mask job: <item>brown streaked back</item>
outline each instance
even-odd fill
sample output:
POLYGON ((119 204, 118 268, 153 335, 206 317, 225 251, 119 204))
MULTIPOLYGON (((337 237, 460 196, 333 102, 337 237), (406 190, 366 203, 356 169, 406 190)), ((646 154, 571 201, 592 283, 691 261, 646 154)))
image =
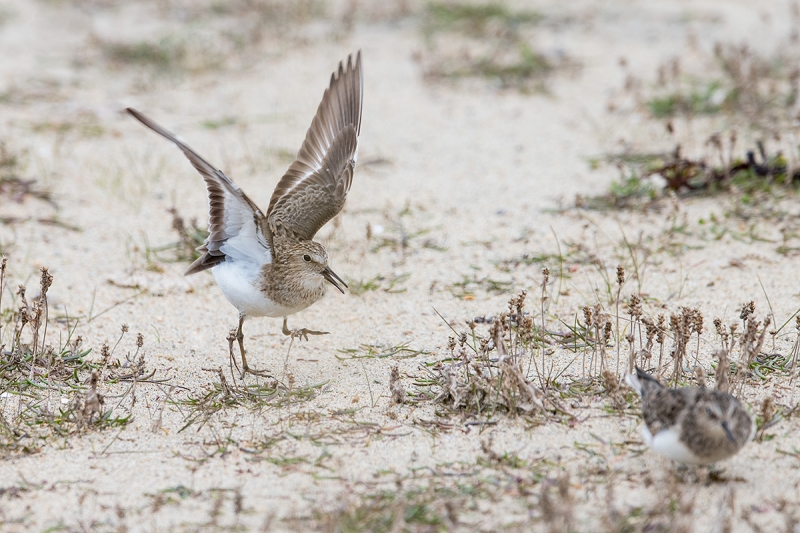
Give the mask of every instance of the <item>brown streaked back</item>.
POLYGON ((681 414, 689 401, 688 395, 691 390, 687 388, 679 389, 668 389, 653 377, 637 367, 636 375, 641 385, 642 405, 643 416, 646 425, 651 434, 655 435, 663 429, 668 428, 676 424, 681 414))

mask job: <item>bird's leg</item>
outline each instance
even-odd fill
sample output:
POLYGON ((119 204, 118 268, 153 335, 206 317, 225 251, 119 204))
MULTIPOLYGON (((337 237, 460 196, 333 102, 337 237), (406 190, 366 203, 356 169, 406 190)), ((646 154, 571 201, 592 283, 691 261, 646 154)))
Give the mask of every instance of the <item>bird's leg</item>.
POLYGON ((234 342, 237 336, 237 330, 231 329, 227 338, 229 346, 229 363, 232 377, 234 375, 233 371, 233 367, 235 367, 237 372, 240 373, 240 376, 243 376, 235 359, 234 352, 234 342))
POLYGON ((243 343, 243 324, 245 316, 240 314, 238 329, 236 331, 235 338, 238 342, 242 363, 241 379, 244 379, 244 375, 247 373, 262 377, 273 377, 265 371, 261 371, 249 368, 246 358, 246 354, 243 343))
POLYGON ((287 323, 287 317, 284 317, 282 329, 282 333, 287 336, 289 336, 293 339, 296 338, 300 338, 304 339, 308 342, 308 335, 322 335, 329 334, 329 332, 309 330, 305 328, 290 330, 287 323))
POLYGON ((247 364, 245 352, 243 344, 243 327, 244 315, 240 315, 238 327, 235 337, 238 343, 242 362, 242 378, 244 377, 244 373, 248 372, 248 364, 247 364))

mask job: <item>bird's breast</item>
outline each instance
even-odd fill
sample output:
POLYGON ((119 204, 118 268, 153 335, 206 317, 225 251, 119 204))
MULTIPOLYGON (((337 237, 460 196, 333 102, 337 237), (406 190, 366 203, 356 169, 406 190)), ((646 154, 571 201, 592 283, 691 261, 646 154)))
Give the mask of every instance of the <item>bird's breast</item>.
POLYGON ((213 268, 212 272, 218 285, 226 298, 241 314, 251 317, 267 316, 272 317, 283 317, 297 312, 303 309, 308 305, 297 306, 285 305, 272 299, 263 288, 262 277, 262 266, 254 263, 235 261, 228 259, 213 268))

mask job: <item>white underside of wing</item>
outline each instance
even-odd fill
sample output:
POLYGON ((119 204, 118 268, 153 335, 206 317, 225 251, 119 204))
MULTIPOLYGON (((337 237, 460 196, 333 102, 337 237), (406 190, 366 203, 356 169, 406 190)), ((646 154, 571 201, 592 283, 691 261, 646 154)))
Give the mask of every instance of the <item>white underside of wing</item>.
POLYGON ((272 257, 265 243, 253 231, 251 236, 249 229, 245 224, 239 234, 226 240, 224 244, 220 247, 220 251, 226 255, 231 260, 257 265, 259 267, 272 262, 272 257))
POLYGON ((233 259, 229 255, 225 261, 212 268, 212 272, 218 285, 229 302, 236 307, 240 314, 250 317, 268 316, 273 317, 283 317, 302 310, 302 308, 287 308, 272 301, 259 289, 260 266, 252 262, 233 259))
POLYGON ((224 230, 226 234, 231 236, 220 247, 220 251, 230 259, 254 263, 260 266, 271 262, 272 258, 265 238, 256 224, 253 210, 241 199, 232 194, 226 198, 224 216, 224 230))
POLYGON ((645 425, 642 432, 644 438, 646 442, 655 452, 668 458, 686 464, 702 464, 706 462, 699 458, 681 441, 679 433, 673 428, 666 429, 658 432, 654 437, 650 432, 645 425))

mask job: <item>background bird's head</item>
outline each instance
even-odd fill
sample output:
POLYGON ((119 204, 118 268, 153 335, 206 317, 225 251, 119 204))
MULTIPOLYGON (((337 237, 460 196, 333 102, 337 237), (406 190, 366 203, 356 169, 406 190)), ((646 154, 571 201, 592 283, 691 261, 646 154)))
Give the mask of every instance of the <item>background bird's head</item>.
POLYGON ((699 399, 696 414, 698 424, 704 427, 708 434, 713 435, 718 438, 723 438, 734 444, 741 444, 737 441, 737 437, 741 432, 736 429, 740 421, 736 415, 736 403, 734 399, 726 395, 716 395, 711 397, 699 399))

